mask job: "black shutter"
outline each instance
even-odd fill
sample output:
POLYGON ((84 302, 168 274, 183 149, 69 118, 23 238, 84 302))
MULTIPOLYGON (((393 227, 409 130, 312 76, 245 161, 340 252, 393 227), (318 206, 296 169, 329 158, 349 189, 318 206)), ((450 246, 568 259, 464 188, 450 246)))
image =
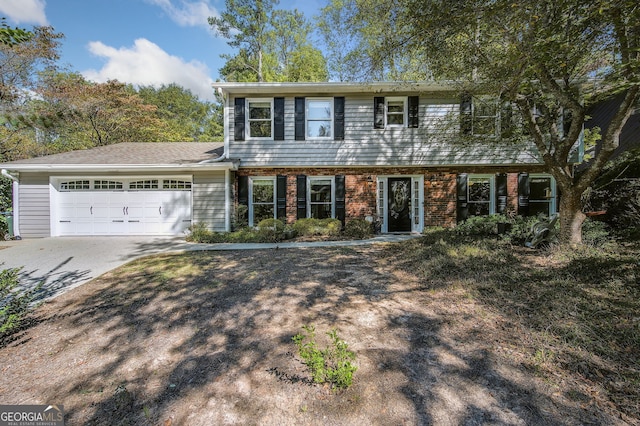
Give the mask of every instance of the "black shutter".
POLYGON ((239 217, 236 218, 237 223, 241 223, 248 224, 248 215, 249 193, 249 180, 248 176, 238 176, 237 180, 238 182, 238 204, 247 207, 246 209, 242 210, 239 209, 239 217), (240 217, 241 213, 242 217, 240 217))
POLYGON ((385 121, 385 97, 374 97, 374 129, 383 129, 385 121))
POLYGON ((245 98, 235 98, 234 121, 234 140, 239 141, 245 141, 245 98))
POLYGON ((307 190, 307 177, 304 175, 297 175, 297 219, 302 219, 307 217, 307 204, 306 200, 307 190))
POLYGON ((419 96, 408 96, 408 128, 419 128, 419 96))
POLYGON ((502 139, 509 139, 513 136, 514 128, 513 115, 512 104, 508 102, 504 102, 501 107, 500 116, 500 131, 502 139))
POLYGON ((295 123, 295 140, 305 140, 305 104, 305 97, 295 97, 295 109, 294 113, 295 123))
POLYGON ((335 213, 336 219, 339 219, 342 223, 343 227, 345 226, 346 210, 346 198, 345 175, 335 175, 335 213))
POLYGON ((461 133, 469 136, 472 132, 472 99, 471 95, 467 93, 463 93, 461 96, 460 113, 460 123, 461 133))
POLYGON ((275 97, 274 100, 274 140, 284 140, 284 117, 285 101, 283 97, 275 97))
POLYGON ((502 214, 506 213, 507 207, 507 174, 497 174, 495 178, 496 184, 496 211, 498 214, 502 214))
POLYGON ((277 219, 286 220, 286 203, 287 181, 287 176, 277 175, 276 196, 277 219))
POLYGON ((518 214, 522 216, 528 216, 529 212, 529 204, 530 188, 529 173, 520 173, 518 176, 518 214))
POLYGON ((468 218, 468 175, 464 173, 457 176, 457 221, 462 222, 468 218))
POLYGON ((345 122, 344 118, 345 98, 343 97, 334 97, 334 140, 344 140, 344 130, 345 122))

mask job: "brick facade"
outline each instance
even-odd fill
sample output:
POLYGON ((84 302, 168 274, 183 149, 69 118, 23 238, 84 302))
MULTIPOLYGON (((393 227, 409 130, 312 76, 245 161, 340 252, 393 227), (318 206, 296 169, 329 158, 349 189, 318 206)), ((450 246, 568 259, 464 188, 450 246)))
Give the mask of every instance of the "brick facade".
MULTIPOLYGON (((236 176, 287 176, 286 205, 286 223, 294 223, 297 217, 297 175, 316 176, 326 176, 345 175, 346 220, 377 215, 377 176, 424 176, 424 227, 435 226, 452 227, 456 225, 456 180, 458 173, 483 174, 507 173, 507 203, 509 212, 517 212, 518 198, 518 172, 525 171, 532 173, 542 171, 536 168, 500 170, 495 168, 480 167, 476 168, 470 167, 463 170, 455 170, 444 168, 288 168, 249 168, 241 169, 236 172, 236 176)), ((233 193, 237 193, 237 179, 233 193)), ((237 196, 234 201, 237 205, 237 196)))

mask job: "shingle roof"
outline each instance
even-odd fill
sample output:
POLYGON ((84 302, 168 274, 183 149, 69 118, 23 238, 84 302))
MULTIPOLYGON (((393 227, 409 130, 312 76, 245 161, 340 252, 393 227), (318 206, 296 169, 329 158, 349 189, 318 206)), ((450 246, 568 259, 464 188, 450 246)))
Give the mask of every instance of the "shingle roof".
POLYGON ((1 168, 11 168, 12 166, 31 165, 128 165, 152 166, 165 165, 171 166, 196 164, 205 160, 209 160, 219 157, 223 151, 223 142, 169 142, 161 143, 143 142, 141 143, 120 143, 83 150, 79 150, 33 158, 0 164, 1 168))

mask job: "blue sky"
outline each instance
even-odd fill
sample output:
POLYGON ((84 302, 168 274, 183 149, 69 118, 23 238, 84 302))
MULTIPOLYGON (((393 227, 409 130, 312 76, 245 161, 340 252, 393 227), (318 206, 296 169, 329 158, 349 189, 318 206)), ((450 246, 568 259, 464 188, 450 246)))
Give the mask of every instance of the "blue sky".
MULTIPOLYGON (((213 92, 211 85, 219 76, 218 71, 225 63, 220 54, 233 52, 224 39, 215 36, 207 23, 208 16, 219 16, 219 11, 224 10, 224 0, 0 0, 0 16, 6 17, 9 25, 29 29, 37 25, 49 25, 66 37, 62 40, 60 64, 84 75, 87 79, 98 82, 114 79, 137 85, 156 85, 175 83, 189 89, 202 99, 213 100, 213 92)), ((302 10, 310 20, 328 0, 280 0, 279 8, 302 10)))

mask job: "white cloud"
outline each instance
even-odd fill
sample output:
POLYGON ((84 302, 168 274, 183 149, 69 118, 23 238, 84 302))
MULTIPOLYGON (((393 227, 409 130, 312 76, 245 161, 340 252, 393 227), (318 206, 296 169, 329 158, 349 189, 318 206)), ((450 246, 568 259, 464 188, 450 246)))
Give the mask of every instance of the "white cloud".
POLYGON ((213 81, 209 76, 209 70, 206 65, 198 61, 185 62, 182 58, 170 55, 155 44, 146 39, 142 38, 136 40, 133 47, 116 49, 98 41, 89 43, 89 50, 95 55, 106 59, 106 64, 99 70, 89 70, 82 72, 86 79, 97 82, 103 82, 112 79, 136 85, 142 85, 158 87, 163 84, 175 83, 190 90, 201 99, 214 100, 214 94, 212 86, 213 81))
POLYGON ((174 5, 175 0, 145 0, 149 3, 160 7, 167 15, 171 19, 180 26, 185 27, 193 27, 200 26, 209 27, 208 21, 208 17, 213 16, 220 17, 219 13, 214 7, 209 4, 209 0, 193 1, 180 0, 178 5, 174 5))
POLYGON ((45 10, 46 0, 0 0, 0 13, 1 13, 17 24, 29 23, 42 26, 49 25, 45 14, 45 10))

